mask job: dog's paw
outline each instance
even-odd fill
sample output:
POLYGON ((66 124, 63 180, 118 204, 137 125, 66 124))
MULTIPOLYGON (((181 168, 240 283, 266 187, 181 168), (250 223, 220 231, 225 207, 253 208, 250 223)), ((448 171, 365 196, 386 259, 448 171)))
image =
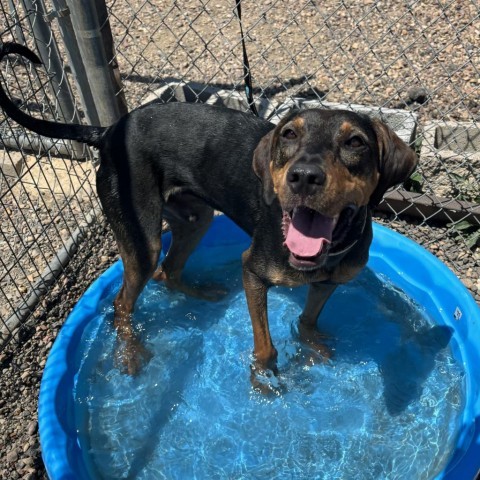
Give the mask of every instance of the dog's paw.
POLYGON ((152 353, 136 338, 132 338, 127 340, 118 340, 117 347, 115 353, 115 365, 122 373, 134 376, 140 373, 141 369, 149 362, 152 357, 152 353))
POLYGON ((153 276, 152 278, 157 281, 163 281, 167 288, 183 293, 188 296, 196 299, 214 302, 222 300, 230 291, 223 286, 215 284, 195 285, 190 285, 185 283, 181 280, 174 278, 168 278, 165 272, 164 272, 159 269, 153 276))
POLYGON ((258 365, 252 364, 251 369, 250 381, 254 390, 264 395, 278 395, 282 394, 285 390, 284 386, 278 378, 276 369, 271 369, 259 367, 258 365))
POLYGON ((227 296, 230 291, 221 285, 215 284, 207 284, 205 285, 201 285, 193 287, 197 293, 197 298, 208 301, 213 302, 217 302, 221 300, 227 296))
POLYGON ((219 285, 210 284, 202 285, 188 285, 180 281, 166 281, 165 283, 168 288, 181 292, 190 297, 205 301, 216 302, 221 300, 228 294, 228 290, 219 285))
POLYGON ((314 351, 316 355, 311 356, 310 363, 318 363, 319 359, 322 362, 326 362, 331 359, 333 353, 331 349, 324 343, 329 340, 329 337, 316 329, 305 325, 299 322, 298 327, 298 334, 301 341, 314 351))

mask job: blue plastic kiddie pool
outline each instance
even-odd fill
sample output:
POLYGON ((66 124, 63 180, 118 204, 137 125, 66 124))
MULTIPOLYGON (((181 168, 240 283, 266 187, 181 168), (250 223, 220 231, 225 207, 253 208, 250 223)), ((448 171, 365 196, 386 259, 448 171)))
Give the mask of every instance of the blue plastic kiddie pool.
MULTIPOLYGON (((480 310, 470 294, 447 267, 417 244, 388 229, 375 224, 369 264, 359 279, 337 289, 320 317, 319 328, 330 334, 331 360, 322 362, 297 341, 294 323, 302 307, 305 290, 275 289, 269 293, 269 314, 273 339, 279 353, 279 379, 285 387, 269 397, 253 390, 250 383, 251 328, 241 285, 240 253, 249 245, 249 238, 225 216, 216 217, 193 258, 210 281, 231 285, 232 293, 217 305, 187 298, 151 281, 138 303, 140 334, 155 355, 137 379, 119 373, 110 356, 116 338, 111 322, 111 301, 121 282, 122 262, 115 263, 91 285, 68 317, 48 357, 41 385, 39 404, 39 428, 43 459, 51 480, 106 478, 357 478, 399 478, 472 479, 480 467, 480 310), (419 461, 418 473, 410 468, 419 461)), ((164 244, 168 246, 169 236, 164 234, 164 244)))

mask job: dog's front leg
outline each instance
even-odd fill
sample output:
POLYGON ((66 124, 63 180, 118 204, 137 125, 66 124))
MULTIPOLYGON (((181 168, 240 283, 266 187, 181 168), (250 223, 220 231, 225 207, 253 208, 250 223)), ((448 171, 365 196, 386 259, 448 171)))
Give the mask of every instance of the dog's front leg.
POLYGON ((276 373, 276 366, 277 352, 272 342, 269 329, 267 311, 267 296, 268 286, 251 268, 253 263, 251 257, 250 248, 242 255, 243 265, 243 282, 250 316, 252 324, 254 341, 254 364, 252 367, 252 374, 263 371, 268 369, 276 373))
POLYGON ((330 357, 330 350, 323 344, 326 336, 317 330, 317 320, 324 306, 337 287, 337 284, 329 283, 312 283, 309 287, 306 304, 302 313, 299 318, 299 332, 301 340, 308 344, 316 350, 323 356, 330 357))

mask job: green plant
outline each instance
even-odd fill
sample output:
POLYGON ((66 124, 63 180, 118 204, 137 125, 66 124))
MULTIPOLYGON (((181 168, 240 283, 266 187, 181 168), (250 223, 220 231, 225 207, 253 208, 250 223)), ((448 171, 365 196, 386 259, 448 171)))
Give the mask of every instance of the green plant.
POLYGON ((423 189, 424 179, 422 175, 419 172, 415 171, 404 183, 404 188, 408 191, 418 193, 423 193, 423 189))
POLYGON ((454 190, 455 197, 461 200, 478 203, 480 203, 480 184, 473 176, 464 176, 454 173, 450 173, 450 177, 454 180, 454 190))
POLYGON ((446 224, 456 236, 460 236, 464 238, 467 245, 470 249, 474 249, 476 246, 480 246, 480 225, 477 223, 473 223, 467 220, 463 220, 463 221, 446 224))

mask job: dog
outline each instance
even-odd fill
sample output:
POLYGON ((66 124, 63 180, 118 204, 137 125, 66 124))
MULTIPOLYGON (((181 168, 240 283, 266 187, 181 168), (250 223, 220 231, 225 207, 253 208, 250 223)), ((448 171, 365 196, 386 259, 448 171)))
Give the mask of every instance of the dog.
MULTIPOLYGON (((162 104, 153 102, 137 108, 109 127, 64 124, 34 118, 20 110, 0 87, 0 104, 8 116, 23 126, 43 136, 82 142, 98 149, 100 161, 96 179, 98 195, 106 217, 113 231, 124 266, 123 283, 114 301, 114 324, 121 347, 122 369, 127 373, 135 375, 150 356, 136 336, 132 324, 132 315, 137 298, 149 279, 163 281, 167 286, 197 297, 209 295, 182 283, 181 275, 186 261, 208 228, 215 208, 227 215, 251 237, 251 246, 242 254, 243 283, 253 330, 252 382, 259 375, 276 371, 277 352, 270 336, 267 312, 267 290, 274 285, 296 286, 309 284, 306 304, 299 318, 299 333, 303 341, 322 352, 322 336, 315 326, 323 307, 338 285, 350 281, 367 263, 372 236, 372 210, 381 200, 387 189, 406 180, 417 165, 417 156, 390 128, 378 120, 349 111, 312 109, 291 112, 276 125, 247 113, 207 105, 178 103, 162 104), (163 219, 168 221, 172 234, 172 243, 162 263, 158 267, 163 219)), ((24 46, 7 42, 0 51, 0 60, 9 53, 19 54, 36 64, 41 63, 37 56, 24 46)))

